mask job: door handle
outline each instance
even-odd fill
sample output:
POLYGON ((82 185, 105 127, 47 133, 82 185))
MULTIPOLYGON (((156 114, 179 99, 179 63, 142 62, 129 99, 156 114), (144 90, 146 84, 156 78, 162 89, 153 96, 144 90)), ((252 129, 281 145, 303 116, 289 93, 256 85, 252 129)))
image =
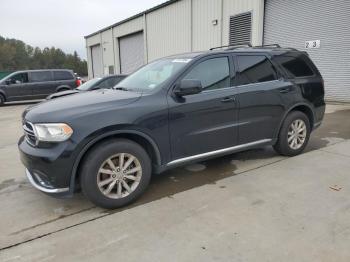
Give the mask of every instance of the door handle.
POLYGON ((285 88, 283 88, 278 91, 281 93, 287 93, 291 92, 291 88, 289 87, 285 88))
POLYGON ((221 100, 222 103, 235 102, 235 97, 233 96, 229 96, 224 98, 221 100))

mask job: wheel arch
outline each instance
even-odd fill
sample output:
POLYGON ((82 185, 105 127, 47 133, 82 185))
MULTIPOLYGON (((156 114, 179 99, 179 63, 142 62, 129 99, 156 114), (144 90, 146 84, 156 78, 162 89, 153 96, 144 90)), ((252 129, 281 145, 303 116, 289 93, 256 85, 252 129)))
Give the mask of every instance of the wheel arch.
POLYGON ((56 92, 69 90, 73 89, 68 85, 61 85, 56 88, 56 92))
POLYGON ((0 95, 4 98, 4 102, 6 102, 7 98, 6 95, 4 91, 0 90, 0 95))
POLYGON ((277 138, 280 131, 283 123, 288 114, 293 111, 299 111, 304 113, 308 118, 310 122, 310 126, 311 130, 313 129, 315 118, 313 111, 310 105, 309 105, 305 103, 300 103, 293 106, 286 111, 282 119, 279 124, 279 126, 275 135, 276 140, 277 142, 277 138))
POLYGON ((113 131, 99 136, 95 138, 91 141, 85 145, 79 154, 74 163, 71 175, 70 188, 71 193, 73 193, 76 183, 79 178, 79 173, 80 169, 85 157, 89 151, 102 142, 110 139, 114 139, 121 138, 128 139, 137 143, 144 148, 149 155, 151 159, 152 165, 161 166, 161 157, 159 149, 157 145, 153 139, 149 136, 140 131, 132 130, 121 130, 119 131, 113 131))

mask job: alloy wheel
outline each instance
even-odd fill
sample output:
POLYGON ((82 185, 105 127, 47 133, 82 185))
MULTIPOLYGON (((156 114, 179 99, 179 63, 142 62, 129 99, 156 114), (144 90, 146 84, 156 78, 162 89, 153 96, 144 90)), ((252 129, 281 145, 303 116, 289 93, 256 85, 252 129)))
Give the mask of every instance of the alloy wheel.
POLYGON ((126 153, 120 153, 110 157, 106 160, 102 164, 98 171, 97 178, 97 184, 99 189, 106 197, 114 199, 118 199, 123 198, 131 194, 138 186, 140 182, 142 174, 142 168, 139 160, 134 156, 130 154, 126 153))
POLYGON ((288 144, 291 149, 296 150, 300 149, 304 144, 307 136, 307 130, 306 125, 304 121, 300 119, 295 119, 291 124, 288 130, 288 144))

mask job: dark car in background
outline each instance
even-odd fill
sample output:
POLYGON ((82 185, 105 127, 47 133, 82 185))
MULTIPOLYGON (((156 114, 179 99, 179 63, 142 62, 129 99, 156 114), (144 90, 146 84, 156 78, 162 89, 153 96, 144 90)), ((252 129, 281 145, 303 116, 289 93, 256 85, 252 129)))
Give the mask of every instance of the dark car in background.
POLYGON ((94 78, 86 82, 77 88, 73 90, 62 91, 57 93, 52 94, 47 97, 47 100, 55 99, 56 98, 74 94, 89 91, 100 89, 108 89, 113 87, 125 78, 128 76, 126 75, 112 75, 101 78, 94 78))
POLYGON ((325 113, 324 83, 320 73, 307 54, 291 48, 265 47, 236 48, 179 55, 156 60, 136 71, 113 88, 93 91, 44 102, 23 112, 23 126, 25 135, 18 141, 21 159, 26 168, 27 177, 34 187, 44 192, 57 196, 71 196, 77 186, 81 186, 83 192, 94 204, 107 208, 116 208, 127 204, 139 197, 147 188, 152 174, 157 174, 171 168, 249 149, 271 146, 279 153, 286 156, 294 156, 302 153, 308 143, 311 132, 321 124, 325 113))
POLYGON ((75 88, 79 86, 81 82, 76 77, 72 70, 60 69, 47 69, 43 70, 27 70, 14 72, 0 80, 0 106, 6 102, 28 100, 44 99, 50 94, 57 92, 75 89, 75 88))

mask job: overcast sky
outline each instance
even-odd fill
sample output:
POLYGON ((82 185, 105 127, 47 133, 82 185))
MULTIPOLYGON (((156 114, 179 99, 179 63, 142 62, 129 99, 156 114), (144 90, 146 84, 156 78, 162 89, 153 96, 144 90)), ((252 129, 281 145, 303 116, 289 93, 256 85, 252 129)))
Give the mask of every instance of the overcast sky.
POLYGON ((0 8, 1 12, 0 19, 0 36, 19 39, 33 46, 46 47, 54 46, 70 53, 76 50, 81 57, 85 59, 86 55, 84 36, 150 8, 165 1, 166 0, 1 0, 0 8))

